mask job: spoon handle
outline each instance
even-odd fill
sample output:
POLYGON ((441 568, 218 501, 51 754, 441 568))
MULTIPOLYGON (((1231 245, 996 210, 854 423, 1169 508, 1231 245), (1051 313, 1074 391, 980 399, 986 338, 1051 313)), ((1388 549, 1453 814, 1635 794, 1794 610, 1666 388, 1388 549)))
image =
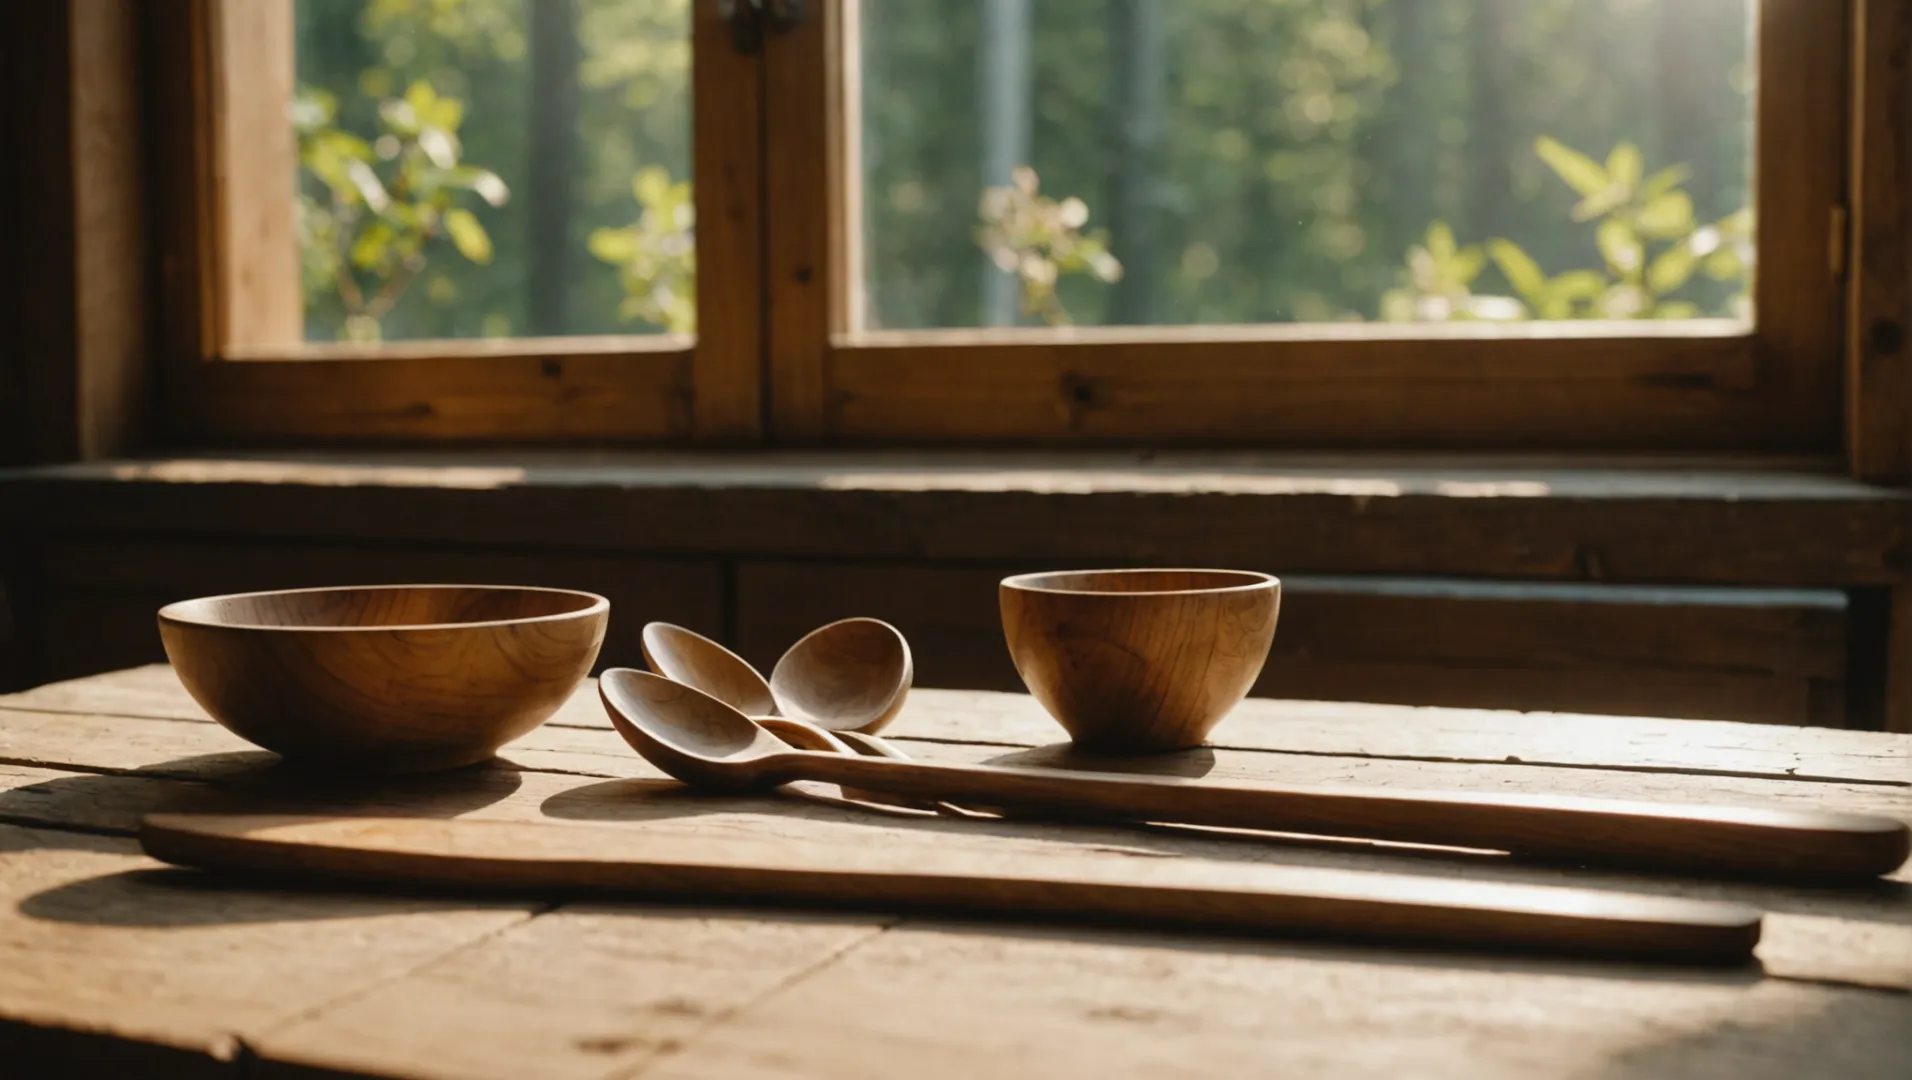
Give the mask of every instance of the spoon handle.
POLYGON ((1535 859, 1714 875, 1827 879, 1877 877, 1904 864, 1912 844, 1912 830, 1896 819, 1846 813, 1680 805, 1557 796, 1380 791, 1267 786, 1234 782, 990 766, 959 765, 794 753, 779 771, 783 780, 808 779, 930 799, 1024 811, 1340 836, 1501 851, 1535 859))

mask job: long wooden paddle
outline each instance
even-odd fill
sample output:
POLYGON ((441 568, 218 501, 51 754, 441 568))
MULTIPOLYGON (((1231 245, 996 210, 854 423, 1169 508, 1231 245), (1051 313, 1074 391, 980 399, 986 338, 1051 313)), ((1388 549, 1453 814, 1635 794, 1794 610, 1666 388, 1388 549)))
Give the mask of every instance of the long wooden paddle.
POLYGON ((1761 913, 1742 905, 1566 888, 1166 857, 895 850, 880 844, 846 845, 674 836, 603 826, 399 819, 164 814, 145 818, 140 841, 151 856, 179 865, 320 880, 467 892, 551 895, 596 894, 735 904, 789 903, 883 910, 909 909, 1467 948, 1542 952, 1711 964, 1743 963, 1760 936, 1761 913))

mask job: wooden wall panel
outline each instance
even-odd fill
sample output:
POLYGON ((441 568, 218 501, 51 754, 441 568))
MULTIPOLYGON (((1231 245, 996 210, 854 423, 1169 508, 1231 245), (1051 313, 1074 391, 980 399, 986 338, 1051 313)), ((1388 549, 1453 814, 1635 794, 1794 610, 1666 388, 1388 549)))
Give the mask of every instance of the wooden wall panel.
POLYGON ((1846 339, 1846 442, 1849 465, 1854 475, 1877 482, 1903 484, 1912 473, 1912 353, 1905 338, 1912 323, 1912 7, 1903 0, 1858 0, 1855 4, 1855 50, 1849 203, 1852 213, 1846 339))
POLYGON ((1912 734, 1912 588, 1901 587, 1890 590, 1884 653, 1885 667, 1883 712, 1883 728, 1888 731, 1912 734))
POLYGON ((91 459, 123 454, 143 441, 150 422, 150 319, 145 206, 147 169, 141 124, 143 107, 140 77, 138 0, 84 0, 71 4, 73 61, 72 110, 75 199, 74 237, 76 272, 72 317, 75 321, 79 396, 79 456, 91 459))
POLYGON ((6 692, 24 686, 24 674, 12 606, 9 601, 5 582, 0 580, 0 692, 6 692))
MULTIPOLYGON (((1274 652, 1255 693, 1270 697, 1686 717, 1845 726, 1848 616, 1843 594, 1833 590, 1639 589, 1402 579, 1289 578, 1274 652)), ((39 546, 15 563, 28 682, 71 677, 163 659, 152 620, 159 605, 188 596, 266 588, 417 581, 522 583, 591 589, 613 600, 611 630, 599 666, 642 665, 639 630, 650 619, 668 620, 729 641, 764 670, 800 635, 833 618, 867 614, 893 621, 911 638, 923 687, 1021 689, 1002 642, 995 584, 1009 568, 911 563, 741 562, 495 550, 84 540, 39 546)))
POLYGON ((1830 448, 1837 443, 1842 411, 1840 348, 1844 320, 1842 283, 1834 255, 1841 208, 1847 200, 1847 106, 1851 88, 1850 4, 1837 0, 1763 0, 1760 11, 1754 63, 1762 91, 1756 95, 1755 200, 1759 265, 1752 287, 1762 388, 1779 392, 1773 444, 1830 448))
POLYGON ((766 673, 785 649, 811 629, 835 619, 859 615, 881 618, 896 625, 910 640, 918 685, 948 688, 1022 690, 1004 643, 997 605, 996 584, 1007 571, 889 564, 849 565, 767 562, 741 564, 737 574, 736 650, 766 673))
POLYGON ((1437 458, 1247 454, 736 454, 546 452, 519 454, 296 454, 95 464, 0 474, 0 489, 23 536, 71 534, 227 537, 261 543, 494 547, 722 558, 1007 564, 1033 559, 1047 564, 1277 566, 1290 573, 1476 577, 1570 581, 1844 587, 1912 582, 1912 493, 1862 484, 1811 463, 1680 458, 1574 463, 1542 458, 1437 458))
POLYGON ((44 3, 0 3, 0 124, 0 144, 7 146, 8 165, 0 171, 0 201, 10 210, 0 215, 0 246, 17 264, 30 262, 34 271, 18 274, 0 294, 0 316, 8 327, 9 347, 0 351, 0 464, 74 457, 77 449, 77 378, 73 363, 76 328, 71 317, 76 262, 71 230, 73 207, 70 105, 71 53, 67 47, 69 28, 62 6, 44 3))
POLYGON ((598 666, 643 666, 638 637, 644 622, 655 619, 676 622, 715 636, 723 633, 723 572, 715 562, 582 555, 449 550, 238 546, 222 544, 131 545, 114 542, 77 542, 43 550, 40 562, 37 682, 164 660, 153 619, 159 605, 192 596, 275 588, 413 582, 524 584, 587 589, 609 597, 613 614, 598 666))
MULTIPOLYGON (((1293 578, 1285 582, 1283 610, 1273 655, 1255 691, 1258 696, 1670 716, 1844 726, 1845 618, 1842 595, 1832 591, 1546 588, 1442 582, 1293 578)), ((766 667, 800 634, 831 619, 860 614, 886 618, 911 639, 921 686, 1020 690, 1001 638, 995 586, 1005 569, 836 564, 744 563, 737 575, 737 646, 744 657, 766 667)))
POLYGON ((0 249, 19 270, 0 294, 0 324, 8 329, 8 347, 0 358, 0 463, 97 458, 123 452, 141 440, 146 419, 148 299, 136 0, 0 3, 0 142, 7 160, 0 172, 0 249))

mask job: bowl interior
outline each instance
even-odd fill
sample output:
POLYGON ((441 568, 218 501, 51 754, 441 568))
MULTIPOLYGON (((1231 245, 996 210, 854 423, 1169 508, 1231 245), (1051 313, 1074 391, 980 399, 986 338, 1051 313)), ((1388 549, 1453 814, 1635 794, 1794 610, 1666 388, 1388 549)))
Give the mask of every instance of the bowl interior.
POLYGON ((1027 574, 1009 578, 1002 583, 1007 587, 1042 592, 1089 594, 1130 594, 1215 592, 1266 587, 1275 580, 1269 575, 1247 571, 1203 569, 1121 569, 1117 570, 1069 571, 1027 574))
POLYGON ((560 617, 587 612, 606 601, 590 593, 526 587, 442 585, 412 585, 311 589, 218 596, 185 601, 167 606, 160 615, 177 621, 231 627, 324 629, 354 629, 468 625, 560 617))

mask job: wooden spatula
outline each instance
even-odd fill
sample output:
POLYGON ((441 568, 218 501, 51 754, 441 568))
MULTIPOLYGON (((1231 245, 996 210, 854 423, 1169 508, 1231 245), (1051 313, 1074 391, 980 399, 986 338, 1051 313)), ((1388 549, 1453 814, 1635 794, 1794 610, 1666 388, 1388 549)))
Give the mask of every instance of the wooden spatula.
POLYGON ((1166 857, 902 850, 879 845, 838 845, 665 835, 615 827, 438 820, 163 814, 145 818, 140 841, 151 856, 179 865, 435 890, 548 895, 595 893, 727 904, 795 903, 882 910, 912 909, 1396 943, 1717 964, 1743 963, 1760 937, 1761 913, 1742 905, 1565 888, 1166 857))

